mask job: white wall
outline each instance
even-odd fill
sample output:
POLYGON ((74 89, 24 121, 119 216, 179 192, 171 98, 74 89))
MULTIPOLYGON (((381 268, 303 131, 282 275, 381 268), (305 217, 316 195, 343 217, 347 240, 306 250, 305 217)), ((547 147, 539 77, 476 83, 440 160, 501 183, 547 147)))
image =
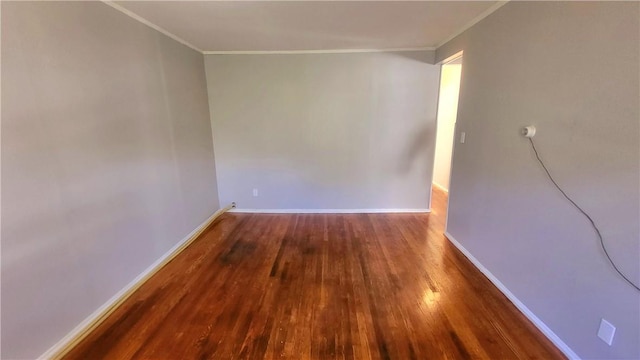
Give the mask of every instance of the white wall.
POLYGON ((621 279, 607 261, 589 222, 568 203, 549 181, 536 160, 527 140, 519 135, 520 126, 534 124, 539 128, 535 140, 542 157, 560 185, 591 215, 601 230, 612 256, 621 268, 637 285, 640 281, 640 105, 640 2, 510 2, 437 51, 437 61, 464 50, 464 69, 459 103, 458 130, 467 132, 466 144, 456 144, 453 163, 448 231, 579 355, 585 359, 640 358, 640 294, 621 279), (596 334, 601 317, 618 327, 612 347, 598 339, 596 334))
POLYGON ((458 98, 462 67, 461 61, 455 64, 443 64, 441 70, 440 85, 438 105, 437 122, 436 143, 434 165, 433 183, 446 190, 448 190, 449 185, 451 161, 458 104, 458 98))
POLYGON ((210 55, 205 57, 215 147, 220 200, 224 203, 235 201, 239 208, 252 209, 426 209, 429 205, 429 189, 432 176, 439 66, 431 65, 433 52, 283 55, 210 55), (253 188, 258 188, 259 197, 252 197, 253 188))
POLYGON ((99 2, 2 2, 2 145, 1 182, 2 186, 1 325, 3 359, 34 359, 42 354, 218 209, 213 150, 207 100, 203 56, 99 2))

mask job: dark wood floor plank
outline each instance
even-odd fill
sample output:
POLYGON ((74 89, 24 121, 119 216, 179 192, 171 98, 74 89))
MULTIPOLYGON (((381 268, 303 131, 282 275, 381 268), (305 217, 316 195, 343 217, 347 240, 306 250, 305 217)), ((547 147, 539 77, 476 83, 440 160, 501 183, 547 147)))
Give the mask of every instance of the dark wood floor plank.
POLYGON ((69 359, 462 359, 560 359, 565 358, 443 235, 446 212, 446 194, 434 189, 431 214, 224 214, 188 248, 155 275, 64 358, 69 359))

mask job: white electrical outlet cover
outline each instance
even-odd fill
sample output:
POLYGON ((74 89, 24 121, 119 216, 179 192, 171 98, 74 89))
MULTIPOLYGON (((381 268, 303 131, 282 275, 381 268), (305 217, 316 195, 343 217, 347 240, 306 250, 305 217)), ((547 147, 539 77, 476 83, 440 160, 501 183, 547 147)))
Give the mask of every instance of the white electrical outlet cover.
POLYGON ((611 346, 615 334, 616 328, 610 323, 604 319, 601 319, 600 327, 599 327, 598 331, 597 336, 606 343, 611 346))

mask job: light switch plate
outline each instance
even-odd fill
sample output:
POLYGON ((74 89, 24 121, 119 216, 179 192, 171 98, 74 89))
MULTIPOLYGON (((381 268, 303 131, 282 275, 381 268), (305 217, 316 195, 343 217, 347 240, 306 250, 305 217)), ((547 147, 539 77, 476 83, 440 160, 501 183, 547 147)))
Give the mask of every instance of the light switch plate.
POLYGON ((612 344, 616 329, 615 326, 610 323, 604 319, 601 319, 600 327, 599 327, 597 335, 602 340, 610 346, 612 345, 612 344))

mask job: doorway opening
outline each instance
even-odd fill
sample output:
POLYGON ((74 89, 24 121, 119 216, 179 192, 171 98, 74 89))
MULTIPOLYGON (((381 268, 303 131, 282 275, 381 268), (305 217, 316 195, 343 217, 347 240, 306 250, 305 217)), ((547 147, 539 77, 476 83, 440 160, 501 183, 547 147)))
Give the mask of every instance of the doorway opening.
POLYGON ((433 175, 431 187, 432 191, 431 197, 439 203, 439 207, 443 208, 448 214, 448 203, 449 205, 451 171, 455 141, 456 122, 458 110, 458 101, 460 88, 462 69, 462 51, 449 58, 442 63, 441 70, 436 126, 436 143, 435 147, 433 175))

